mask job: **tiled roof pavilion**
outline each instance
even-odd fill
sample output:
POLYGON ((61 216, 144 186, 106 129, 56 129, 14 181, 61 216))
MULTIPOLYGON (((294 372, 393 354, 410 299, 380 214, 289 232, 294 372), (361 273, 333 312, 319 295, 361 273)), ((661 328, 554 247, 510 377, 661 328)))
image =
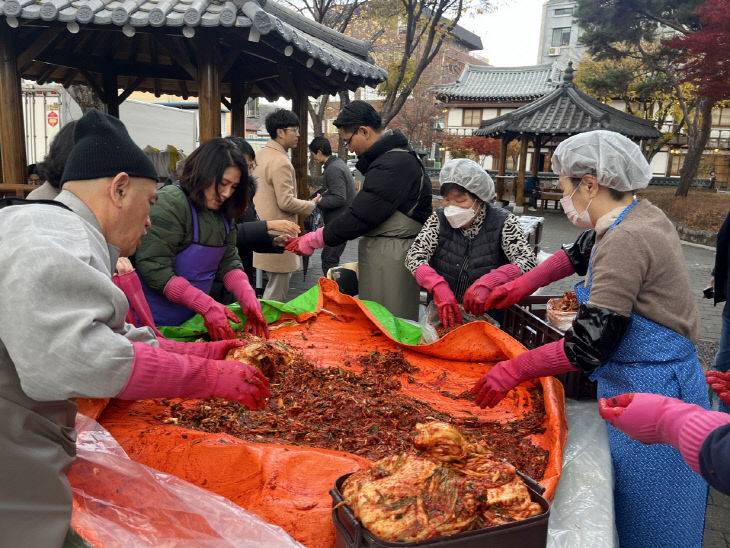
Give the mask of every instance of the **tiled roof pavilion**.
POLYGON ((499 138, 505 136, 513 138, 520 135, 539 136, 568 136, 587 131, 602 129, 614 131, 635 139, 652 139, 662 136, 651 120, 646 120, 626 113, 599 102, 576 88, 573 82, 573 69, 570 63, 564 74, 563 82, 552 91, 528 104, 508 113, 493 119, 482 121, 481 126, 473 132, 474 135, 499 138))
POLYGON ((437 87, 437 97, 444 102, 465 101, 494 102, 528 102, 540 97, 554 89, 554 83, 559 79, 559 70, 552 64, 517 67, 498 67, 474 65, 468 64, 455 83, 437 87))
POLYGON ((20 52, 19 70, 24 78, 40 82, 87 83, 83 72, 100 74, 115 71, 120 89, 135 81, 135 90, 180 94, 184 96, 197 94, 194 75, 195 56, 201 46, 201 39, 218 41, 225 74, 221 74, 224 94, 232 81, 251 83, 250 96, 291 97, 292 90, 280 84, 280 67, 303 71, 304 77, 296 79, 299 86, 313 95, 340 89, 353 89, 365 85, 374 86, 385 80, 387 73, 372 62, 369 56, 370 43, 351 38, 308 19, 272 1, 166 0, 0 0, 0 14, 10 27, 15 27, 19 43, 32 45, 24 52, 20 52))

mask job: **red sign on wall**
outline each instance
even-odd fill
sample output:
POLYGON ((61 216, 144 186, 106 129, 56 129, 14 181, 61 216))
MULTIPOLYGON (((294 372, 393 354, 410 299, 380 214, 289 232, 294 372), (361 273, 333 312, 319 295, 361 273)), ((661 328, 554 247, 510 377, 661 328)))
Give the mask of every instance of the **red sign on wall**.
POLYGON ((57 113, 52 111, 47 114, 47 121, 50 126, 53 127, 57 126, 59 122, 59 117, 57 113))

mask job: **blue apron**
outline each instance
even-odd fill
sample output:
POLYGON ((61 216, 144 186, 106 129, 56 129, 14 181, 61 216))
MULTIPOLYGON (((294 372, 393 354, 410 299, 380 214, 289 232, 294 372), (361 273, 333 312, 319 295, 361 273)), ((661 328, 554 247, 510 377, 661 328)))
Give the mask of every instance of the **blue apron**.
MULTIPOLYGON (((193 228, 193 240, 191 244, 176 256, 174 268, 175 274, 188 280, 191 285, 207 294, 210 290, 227 246, 210 246, 199 244, 199 227, 197 211, 190 200, 188 200, 192 212, 193 228)), ((177 326, 197 314, 184 305, 169 301, 164 295, 153 290, 140 279, 144 293, 157 326, 177 326)), ((230 231, 230 225, 225 216, 221 215, 226 229, 226 236, 230 231)))
MULTIPOLYGON (((615 475, 614 500, 616 523, 621 548, 635 547, 640 548, 663 547, 701 548, 708 490, 706 482, 688 467, 678 451, 666 444, 645 445, 630 438, 608 424, 608 435, 615 475)), ((697 351, 692 341, 661 325, 632 313, 632 323, 625 337, 608 360, 591 374, 591 380, 597 380, 597 393, 599 398, 607 398, 629 392, 644 392, 660 394, 709 408, 709 403, 703 374, 697 356, 697 351)), ((575 289, 579 304, 588 301, 593 280, 592 261, 599 244, 595 245, 589 264, 587 286, 582 282, 576 284, 575 289)), ((637 202, 633 202, 619 216, 608 230, 618 225, 637 202)))

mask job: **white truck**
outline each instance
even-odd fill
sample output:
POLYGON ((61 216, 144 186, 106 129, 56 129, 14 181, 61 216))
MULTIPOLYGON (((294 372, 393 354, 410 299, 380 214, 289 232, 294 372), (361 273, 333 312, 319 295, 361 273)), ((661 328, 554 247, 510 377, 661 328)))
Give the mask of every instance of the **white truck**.
MULTIPOLYGON (((187 156, 199 145, 198 122, 198 110, 178 108, 129 99, 120 104, 120 118, 127 128, 133 141, 152 156, 151 147, 164 153, 170 145, 187 156)), ((82 116, 82 110, 63 86, 55 84, 41 85, 23 82, 22 88, 27 160, 28 164, 40 162, 46 155, 52 139, 65 124, 82 116)), ((152 158, 161 178, 166 177, 170 172, 164 172, 163 163, 152 158)), ((221 112, 221 127, 225 129, 225 113, 221 112)))

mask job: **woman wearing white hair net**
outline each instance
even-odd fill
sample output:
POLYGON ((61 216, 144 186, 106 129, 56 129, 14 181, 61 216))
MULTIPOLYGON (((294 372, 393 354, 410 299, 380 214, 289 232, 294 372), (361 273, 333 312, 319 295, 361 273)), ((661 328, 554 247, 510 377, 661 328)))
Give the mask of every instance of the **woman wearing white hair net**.
POLYGON ((676 231, 664 213, 646 200, 635 201, 633 191, 648 186, 652 173, 638 146, 620 134, 601 130, 574 135, 558 145, 552 159, 553 170, 559 174, 563 197, 560 204, 568 217, 577 227, 588 228, 572 246, 566 246, 529 273, 493 290, 486 306, 505 307, 551 282, 576 273, 586 278, 575 287, 580 306, 575 322, 562 339, 496 364, 474 387, 479 407, 494 406, 521 381, 571 371, 587 371, 597 383, 602 415, 618 428, 609 427, 609 440, 615 473, 614 499, 617 530, 622 548, 656 546, 701 546, 708 486, 692 470, 711 476, 707 460, 699 457, 709 433, 719 426, 717 413, 709 413, 707 390, 693 341, 699 334, 698 313, 690 284, 689 275, 676 231), (616 428, 626 431, 635 441, 616 428))
MULTIPOLYGON (((459 304, 462 300, 465 311, 475 315, 483 315, 487 309, 484 305, 492 288, 516 278, 536 266, 535 255, 526 238, 516 217, 503 209, 489 205, 495 194, 493 181, 486 171, 470 159, 455 159, 445 163, 440 174, 440 192, 444 199, 444 207, 440 208, 429 217, 407 253, 405 263, 420 285, 432 293, 441 322, 446 327, 452 327, 463 322, 459 304)), ((497 320, 501 320, 502 312, 497 310, 497 320)))

